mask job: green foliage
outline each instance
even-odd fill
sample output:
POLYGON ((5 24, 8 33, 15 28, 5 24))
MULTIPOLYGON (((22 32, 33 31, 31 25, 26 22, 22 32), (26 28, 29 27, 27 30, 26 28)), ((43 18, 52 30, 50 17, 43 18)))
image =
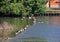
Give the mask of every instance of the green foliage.
POLYGON ((44 13, 46 9, 45 5, 46 1, 47 0, 3 0, 5 1, 0 1, 0 12, 7 13, 11 13, 21 15, 19 14, 25 15, 34 14, 38 13, 36 14, 44 13), (44 6, 44 7, 43 8, 43 6, 44 6))

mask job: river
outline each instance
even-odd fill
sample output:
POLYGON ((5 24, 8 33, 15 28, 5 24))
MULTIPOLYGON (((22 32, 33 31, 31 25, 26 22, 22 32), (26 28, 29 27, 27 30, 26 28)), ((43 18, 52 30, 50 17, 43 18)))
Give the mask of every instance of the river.
POLYGON ((40 37, 40 38, 46 38, 47 39, 47 42, 60 42, 60 17, 59 16, 51 16, 51 17, 39 17, 37 19, 38 22, 36 24, 31 25, 30 27, 27 28, 25 31, 15 37, 13 37, 12 39, 10 39, 10 42, 21 42, 21 40, 20 40, 21 38, 28 38, 28 37, 40 37), (39 23, 38 23, 39 22, 39 23))

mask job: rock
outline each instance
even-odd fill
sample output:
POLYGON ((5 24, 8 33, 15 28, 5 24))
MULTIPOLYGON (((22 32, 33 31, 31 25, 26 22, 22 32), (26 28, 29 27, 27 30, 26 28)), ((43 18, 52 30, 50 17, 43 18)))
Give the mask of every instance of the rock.
POLYGON ((32 17, 29 17, 29 19, 32 19, 32 17))
POLYGON ((26 25, 26 29, 28 26, 30 25, 26 25))
POLYGON ((21 30, 24 31, 24 29, 21 30))
POLYGON ((45 23, 43 22, 42 22, 40 23, 45 23))
POLYGON ((26 18, 24 17, 23 17, 24 19, 26 18))
POLYGON ((20 31, 22 32, 24 30, 21 29, 20 31))
POLYGON ((17 32, 16 35, 18 34, 17 32))
POLYGON ((28 28, 25 27, 24 29, 26 30, 28 28))
POLYGON ((42 23, 40 22, 39 22, 37 23, 42 23))
POLYGON ((36 24, 36 21, 33 21, 34 24, 36 24))

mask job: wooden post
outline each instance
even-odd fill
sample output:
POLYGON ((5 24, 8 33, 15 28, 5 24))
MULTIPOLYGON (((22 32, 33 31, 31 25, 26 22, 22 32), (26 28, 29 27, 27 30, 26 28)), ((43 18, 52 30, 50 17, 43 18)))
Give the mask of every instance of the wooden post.
POLYGON ((50 7, 50 0, 49 1, 49 9, 50 7))
POLYGON ((60 7, 60 0, 59 1, 59 9, 60 7))

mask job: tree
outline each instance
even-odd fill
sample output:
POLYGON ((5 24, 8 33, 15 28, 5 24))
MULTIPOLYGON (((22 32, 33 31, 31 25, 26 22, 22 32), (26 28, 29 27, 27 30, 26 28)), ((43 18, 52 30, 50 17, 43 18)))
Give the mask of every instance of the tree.
POLYGON ((17 14, 18 15, 23 14, 21 15, 26 15, 37 14, 44 13, 46 9, 45 5, 46 1, 46 0, 41 1, 43 0, 3 0, 5 1, 1 1, 0 4, 0 12, 2 12, 6 14, 9 13, 17 14), (1 5, 2 4, 4 5, 1 5), (44 7, 43 8, 43 6, 44 6, 44 7))

